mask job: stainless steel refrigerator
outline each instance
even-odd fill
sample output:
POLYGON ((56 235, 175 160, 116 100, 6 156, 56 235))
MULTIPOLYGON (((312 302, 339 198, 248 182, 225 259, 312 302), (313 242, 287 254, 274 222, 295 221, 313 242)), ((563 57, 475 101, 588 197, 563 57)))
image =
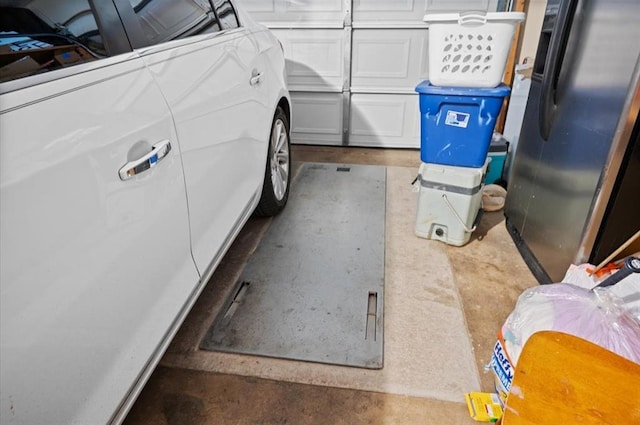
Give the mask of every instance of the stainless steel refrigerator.
POLYGON ((517 150, 513 159, 505 208, 507 226, 523 257, 541 283, 557 282, 561 280, 570 264, 601 261, 640 228, 640 165, 638 112, 640 105, 640 0, 549 0, 534 65, 531 87, 517 150))

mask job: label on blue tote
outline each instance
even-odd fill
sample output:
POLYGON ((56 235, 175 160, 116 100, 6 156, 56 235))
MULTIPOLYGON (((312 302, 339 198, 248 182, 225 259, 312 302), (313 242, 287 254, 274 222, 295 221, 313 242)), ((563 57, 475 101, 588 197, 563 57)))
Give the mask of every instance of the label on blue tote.
POLYGON ((448 111, 445 120, 445 125, 453 126, 463 128, 467 128, 469 122, 470 114, 466 113, 453 111, 448 111))

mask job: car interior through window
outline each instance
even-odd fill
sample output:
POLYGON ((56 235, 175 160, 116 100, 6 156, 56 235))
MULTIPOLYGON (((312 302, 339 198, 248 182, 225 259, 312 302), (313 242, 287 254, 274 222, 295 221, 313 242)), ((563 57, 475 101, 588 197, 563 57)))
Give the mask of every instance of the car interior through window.
POLYGON ((8 81, 87 62, 106 56, 107 52, 93 12, 87 0, 72 0, 74 1, 56 2, 40 1, 18 2, 0 1, 0 82, 8 81))

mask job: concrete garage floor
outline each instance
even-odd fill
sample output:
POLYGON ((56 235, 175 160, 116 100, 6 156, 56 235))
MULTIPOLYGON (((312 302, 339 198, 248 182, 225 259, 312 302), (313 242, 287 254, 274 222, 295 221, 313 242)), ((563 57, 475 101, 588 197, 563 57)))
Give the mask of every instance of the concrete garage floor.
POLYGON ((396 150, 318 147, 293 145, 294 166, 304 162, 320 162, 387 165, 387 204, 385 264, 385 367, 380 371, 203 351, 198 349, 199 341, 218 312, 246 262, 270 223, 270 219, 251 219, 219 266, 126 419, 125 425, 181 424, 472 424, 463 397, 464 391, 493 391, 493 374, 485 369, 490 359, 496 333, 523 290, 537 283, 521 258, 505 228, 503 212, 486 213, 469 243, 461 248, 418 238, 413 233, 417 195, 410 186, 420 164, 418 150, 396 150))

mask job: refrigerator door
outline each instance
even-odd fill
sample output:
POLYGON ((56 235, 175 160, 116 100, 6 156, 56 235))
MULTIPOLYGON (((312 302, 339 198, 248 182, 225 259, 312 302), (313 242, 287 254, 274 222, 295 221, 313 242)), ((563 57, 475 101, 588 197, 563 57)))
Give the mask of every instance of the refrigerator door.
POLYGON ((509 180, 510 184, 508 202, 507 206, 509 222, 520 232, 523 228, 531 198, 535 185, 539 162, 543 146, 542 140, 539 135, 539 128, 538 119, 542 92, 541 90, 546 60, 550 52, 550 44, 557 18, 560 0, 549 0, 547 4, 531 79, 530 91, 521 129, 521 135, 526 135, 526 139, 518 148, 516 157, 512 159, 513 176, 509 180))
POLYGON ((640 24, 640 3, 636 0, 569 0, 560 2, 552 32, 545 34, 544 24, 540 47, 548 46, 545 56, 536 58, 529 100, 513 165, 505 208, 507 223, 515 239, 521 242, 523 254, 541 282, 560 281, 571 263, 583 261, 580 245, 608 156, 621 113, 625 104, 640 49, 640 24))

